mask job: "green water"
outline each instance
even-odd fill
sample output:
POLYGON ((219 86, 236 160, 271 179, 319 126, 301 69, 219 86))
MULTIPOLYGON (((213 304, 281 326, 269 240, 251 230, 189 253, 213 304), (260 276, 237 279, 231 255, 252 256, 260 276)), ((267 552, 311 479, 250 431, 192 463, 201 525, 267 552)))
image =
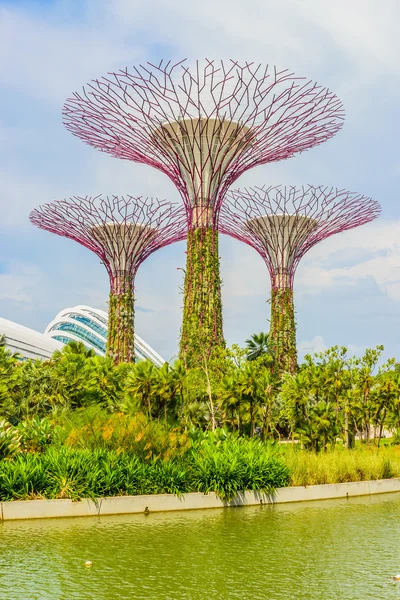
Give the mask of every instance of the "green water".
POLYGON ((381 600, 400 599, 400 585, 390 580, 390 576, 400 573, 400 493, 378 497, 259 508, 245 508, 133 516, 17 522, 8 522, 0 526, 0 600, 115 599, 190 599, 349 600, 368 599, 381 600), (85 559, 94 563, 89 569, 84 566, 85 559))

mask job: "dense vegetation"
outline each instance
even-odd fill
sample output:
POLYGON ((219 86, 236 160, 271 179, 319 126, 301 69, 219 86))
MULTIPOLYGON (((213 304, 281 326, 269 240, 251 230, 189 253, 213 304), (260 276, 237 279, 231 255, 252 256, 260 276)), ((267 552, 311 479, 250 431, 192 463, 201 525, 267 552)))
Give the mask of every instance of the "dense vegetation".
POLYGON ((184 288, 184 300, 180 347, 180 357, 184 364, 190 367, 195 367, 203 364, 204 360, 208 360, 211 351, 216 348, 225 346, 222 321, 222 309, 220 267, 218 248, 218 232, 207 224, 209 208, 197 208, 194 215, 204 224, 189 229, 187 236, 187 253, 184 288))
POLYGON ((349 358, 345 348, 335 348, 307 357, 295 373, 279 376, 265 333, 248 340, 247 350, 236 347, 217 351, 199 367, 186 369, 181 361, 157 368, 148 362, 114 365, 112 359, 96 356, 78 343, 72 343, 47 362, 21 361, 0 343, 0 499, 71 497, 167 492, 180 494, 190 491, 215 491, 227 500, 241 489, 273 490, 281 486, 381 478, 400 475, 400 447, 380 448, 384 429, 391 429, 396 443, 400 430, 400 371, 394 359, 378 366, 383 347, 367 350, 362 358, 349 358))

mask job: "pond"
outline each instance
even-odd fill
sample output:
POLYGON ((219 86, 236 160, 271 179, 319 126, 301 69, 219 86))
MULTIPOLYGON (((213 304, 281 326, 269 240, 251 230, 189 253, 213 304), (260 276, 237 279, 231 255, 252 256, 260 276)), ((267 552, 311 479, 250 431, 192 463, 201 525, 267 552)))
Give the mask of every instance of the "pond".
POLYGON ((375 497, 273 506, 131 516, 15 522, 7 522, 0 526, 0 600, 113 600, 118 599, 185 600, 221 599, 316 600, 381 600, 400 599, 400 583, 393 582, 390 577, 400 572, 400 493, 375 497), (84 567, 85 560, 93 561, 91 567, 84 567))

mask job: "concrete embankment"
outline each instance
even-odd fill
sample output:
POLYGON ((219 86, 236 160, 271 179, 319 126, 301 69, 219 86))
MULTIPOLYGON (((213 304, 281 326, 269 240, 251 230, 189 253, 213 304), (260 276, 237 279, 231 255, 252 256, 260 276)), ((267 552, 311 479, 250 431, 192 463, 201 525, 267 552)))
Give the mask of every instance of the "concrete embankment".
POLYGON ((133 496, 125 496, 82 500, 76 502, 66 499, 50 500, 13 501, 0 503, 2 521, 29 519, 94 516, 159 512, 219 508, 238 506, 253 506, 263 504, 275 504, 363 496, 387 493, 400 492, 400 478, 382 480, 296 487, 280 488, 271 496, 258 492, 247 491, 240 494, 229 502, 224 502, 214 493, 205 494, 201 493, 190 493, 180 497, 170 494, 133 496))

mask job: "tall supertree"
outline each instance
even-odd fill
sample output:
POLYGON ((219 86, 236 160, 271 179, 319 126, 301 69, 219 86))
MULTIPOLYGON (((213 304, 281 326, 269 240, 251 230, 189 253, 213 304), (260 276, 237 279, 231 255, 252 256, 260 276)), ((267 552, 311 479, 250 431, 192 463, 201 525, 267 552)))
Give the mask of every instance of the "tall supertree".
POLYGON ((99 257, 106 268, 110 279, 107 354, 117 362, 132 362, 134 358, 134 279, 140 264, 155 251, 176 241, 185 239, 187 231, 185 214, 182 208, 165 201, 149 198, 89 196, 81 197, 76 196, 69 199, 44 205, 32 211, 30 215, 31 222, 40 228, 74 240, 91 250, 99 257))
POLYGON ((115 157, 147 164, 165 173, 177 187, 185 205, 188 224, 187 256, 184 289, 184 309, 181 333, 180 354, 189 365, 194 365, 215 346, 223 345, 222 312, 217 230, 219 208, 230 185, 249 168, 266 163, 285 159, 323 142, 334 135, 342 126, 344 114, 340 100, 330 91, 288 71, 252 63, 232 61, 225 63, 206 60, 189 66, 183 61, 176 64, 161 61, 158 65, 150 64, 124 69, 93 81, 65 102, 63 117, 67 129, 90 145, 115 157))
POLYGON ((270 341, 279 371, 294 372, 297 362, 295 316, 293 296, 293 283, 296 270, 300 260, 313 246, 332 235, 364 224, 373 220, 379 215, 381 208, 377 201, 359 194, 329 187, 301 187, 287 186, 268 187, 264 186, 230 191, 221 209, 220 218, 220 231, 233 237, 253 247, 263 258, 269 270, 271 281, 271 302, 270 341))

